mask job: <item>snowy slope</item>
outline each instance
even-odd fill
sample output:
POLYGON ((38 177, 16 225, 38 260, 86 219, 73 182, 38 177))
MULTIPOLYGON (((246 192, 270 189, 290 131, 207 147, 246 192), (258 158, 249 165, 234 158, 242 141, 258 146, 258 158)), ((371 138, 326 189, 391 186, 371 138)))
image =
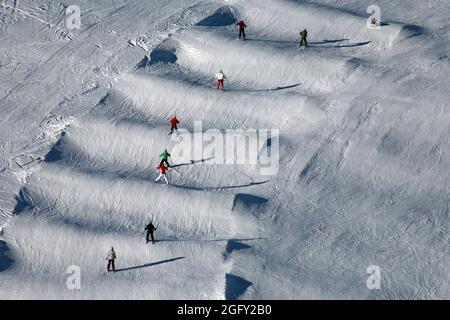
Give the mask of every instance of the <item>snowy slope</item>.
POLYGON ((11 46, 1 48, 0 72, 11 79, 0 83, 0 107, 5 115, 1 120, 0 219, 0 262, 0 299, 187 299, 449 299, 449 184, 450 178, 448 90, 449 80, 448 40, 450 29, 442 24, 450 11, 450 4, 414 1, 380 1, 384 20, 381 30, 366 28, 366 8, 372 3, 345 1, 236 0, 222 1, 129 1, 81 3, 86 23, 80 32, 69 35, 60 27, 64 7, 56 9, 52 1, 26 1, 24 11, 33 12, 38 21, 9 7, 0 9, 3 27, 0 37, 11 46), (280 130, 280 170, 277 175, 263 176, 259 165, 215 165, 211 159, 172 158, 178 172, 169 171, 170 186, 154 183, 159 152, 175 145, 168 134, 168 119, 175 111, 187 136, 193 135, 195 121, 202 121, 203 129, 260 128, 280 130), (79 265, 82 271, 82 290, 70 291, 65 284, 69 265, 79 265), (381 290, 368 290, 366 269, 371 265, 381 266, 381 290), (145 245, 143 228, 151 218, 158 224, 156 245, 145 245), (211 88, 211 77, 220 68, 227 74, 226 91, 219 92, 211 88), (119 273, 106 274, 105 253, 114 245, 119 273), (248 26, 248 41, 237 41, 234 21, 244 19, 248 26), (310 33, 310 48, 298 47, 298 32, 306 27, 310 33), (32 42, 27 32, 40 35, 32 42))

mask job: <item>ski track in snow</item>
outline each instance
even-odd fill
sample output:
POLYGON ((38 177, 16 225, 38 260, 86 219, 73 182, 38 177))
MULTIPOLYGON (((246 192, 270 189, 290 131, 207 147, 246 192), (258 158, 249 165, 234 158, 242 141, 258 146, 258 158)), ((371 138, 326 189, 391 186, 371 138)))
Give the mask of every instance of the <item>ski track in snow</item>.
MULTIPOLYGON (((38 136, 27 149, 37 151, 18 154, 9 159, 9 169, 22 183, 13 216, 0 208, 0 213, 8 222, 0 243, 0 269, 6 290, 0 292, 0 298, 137 299, 390 298, 446 298, 445 286, 437 287, 441 278, 447 281, 446 268, 448 248, 448 200, 441 192, 448 189, 443 171, 445 141, 434 142, 433 154, 440 154, 433 170, 419 171, 413 162, 404 166, 399 165, 398 158, 410 159, 416 145, 404 141, 409 132, 398 132, 393 128, 381 138, 375 132, 380 122, 401 116, 402 108, 383 109, 393 102, 391 82, 404 84, 386 56, 401 55, 420 44, 421 27, 391 22, 379 32, 365 27, 366 17, 325 5, 269 0, 228 1, 220 2, 199 2, 170 17, 166 27, 173 31, 155 44, 145 36, 128 42, 149 52, 133 69, 123 66, 103 80, 115 82, 99 103, 81 114, 59 116, 52 113, 40 124, 38 136), (207 159, 172 159, 180 174, 169 173, 170 186, 154 183, 158 154, 173 143, 168 135, 168 117, 176 111, 182 126, 192 134, 194 121, 203 120, 203 129, 254 128, 280 128, 281 170, 277 176, 265 177, 260 175, 258 166, 210 165, 207 159), (366 268, 378 261, 386 275, 384 292, 369 292, 365 289, 366 268), (82 267, 83 287, 79 292, 65 288, 66 268, 74 264, 82 267), (308 50, 300 49, 296 42, 299 19, 309 26, 315 38, 308 50), (222 68, 229 78, 223 93, 210 88, 210 76, 222 68), (158 224, 156 245, 144 245, 143 228, 151 218, 158 224), (117 274, 106 274, 104 256, 111 245, 117 251, 117 274), (250 27, 247 41, 237 41, 233 22, 243 16, 250 27), (420 196, 418 189, 405 189, 408 184, 416 185, 419 177, 428 177, 436 183, 420 196), (389 164, 388 169, 369 159, 370 155, 389 164), (291 21, 287 30, 275 22, 280 20, 291 21), (414 232, 432 235, 423 239, 414 237, 414 232), (375 150, 371 141, 378 138, 382 141, 375 150), (435 265, 429 274, 422 274, 429 264, 435 265), (409 212, 427 212, 424 217, 409 212), (407 190, 418 199, 409 199, 407 190), (403 211, 396 215, 396 205, 403 211)), ((114 30, 129 18, 124 12, 142 10, 136 3, 118 8, 35 67, 0 102, 4 102, 34 85, 33 80, 64 55, 72 56, 76 46, 91 46, 87 41, 96 29, 101 30, 115 17, 114 30)), ((100 89, 96 81, 77 89, 87 95, 100 89)), ((405 94, 397 103, 406 107, 413 99, 405 94)), ((16 117, 18 110, 9 112, 3 123, 16 117)))

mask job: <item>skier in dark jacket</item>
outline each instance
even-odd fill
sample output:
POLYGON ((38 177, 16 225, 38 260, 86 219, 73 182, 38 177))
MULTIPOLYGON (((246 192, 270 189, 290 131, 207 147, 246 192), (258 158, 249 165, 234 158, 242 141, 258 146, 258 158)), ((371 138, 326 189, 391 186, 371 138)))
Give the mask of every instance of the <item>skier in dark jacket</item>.
POLYGON ((236 24, 239 28, 239 38, 241 38, 241 35, 245 41, 246 36, 245 33, 245 28, 247 27, 245 23, 242 20, 236 24))
POLYGON ((307 41, 308 33, 306 29, 300 32, 301 39, 300 44, 301 47, 304 43, 306 47, 308 46, 307 41))
POLYGON ((146 242, 147 244, 150 240, 148 239, 151 237, 152 244, 155 244, 154 235, 154 231, 158 230, 157 229, 153 224, 151 221, 146 227, 145 230, 147 230, 146 238, 146 242))

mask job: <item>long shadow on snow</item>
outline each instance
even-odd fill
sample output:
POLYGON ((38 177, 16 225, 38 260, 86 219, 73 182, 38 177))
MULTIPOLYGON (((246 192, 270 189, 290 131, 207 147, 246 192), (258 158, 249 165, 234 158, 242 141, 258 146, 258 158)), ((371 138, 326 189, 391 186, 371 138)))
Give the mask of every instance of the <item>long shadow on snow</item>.
MULTIPOLYGON (((177 239, 159 239, 154 242, 160 242, 222 242, 226 241, 229 242, 238 243, 241 241, 247 241, 262 240, 266 240, 268 239, 263 237, 260 237, 256 238, 247 238, 227 239, 207 239, 203 240, 177 239)), ((248 245, 240 244, 246 246, 248 245)), ((237 250, 239 249, 235 248, 233 248, 237 250)))
POLYGON ((228 89, 224 91, 233 92, 264 92, 277 91, 284 90, 297 87, 301 85, 301 83, 297 83, 299 84, 287 85, 289 86, 278 87, 270 89, 228 89))
POLYGON ((191 160, 190 162, 178 164, 172 165, 169 167, 174 168, 185 166, 188 166, 200 163, 203 163, 207 161, 215 159, 213 158, 215 157, 210 157, 210 158, 198 160, 191 160))
MULTIPOLYGON (((291 44, 299 44, 300 42, 300 40, 296 41, 284 41, 280 40, 260 39, 254 39, 250 38, 245 40, 248 41, 267 42, 272 43, 291 44)), ((326 39, 321 42, 308 42, 311 44, 323 44, 336 43, 345 41, 349 41, 351 39, 346 39, 328 40, 326 39)))
POLYGON ((212 15, 202 20, 196 24, 197 26, 218 27, 222 27, 231 25, 236 23, 237 21, 235 17, 235 15, 231 7, 222 7, 218 9, 212 15))
POLYGON ((11 267, 14 261, 15 260, 10 259, 6 254, 6 252, 10 251, 5 241, 0 240, 0 272, 2 272, 6 270, 11 267))
MULTIPOLYGON (((309 46, 311 47, 320 48, 345 48, 363 46, 368 44, 372 41, 368 41, 351 44, 345 45, 325 45, 323 44, 337 43, 345 41, 349 41, 349 39, 329 40, 326 40, 326 39, 321 42, 309 42, 309 46)), ((255 39, 248 39, 245 41, 250 41, 267 42, 271 43, 288 44, 295 44, 299 45, 301 41, 281 41, 277 40, 255 39)))
POLYGON ((186 257, 176 257, 178 258, 169 259, 156 262, 142 265, 124 268, 120 269, 116 269, 116 272, 120 272, 133 270, 150 267, 158 265, 172 262, 178 260, 184 259, 186 257))
POLYGON ((310 43, 309 47, 318 48, 347 48, 363 46, 370 44, 373 41, 364 41, 366 42, 361 42, 353 44, 345 45, 339 45, 335 46, 331 45, 330 46, 316 45, 311 45, 310 43))
POLYGON ((218 191, 223 190, 240 188, 247 187, 264 184, 270 182, 270 180, 265 180, 267 181, 258 182, 254 182, 247 184, 230 186, 214 187, 197 187, 182 185, 171 184, 171 186, 184 189, 200 191, 218 191))

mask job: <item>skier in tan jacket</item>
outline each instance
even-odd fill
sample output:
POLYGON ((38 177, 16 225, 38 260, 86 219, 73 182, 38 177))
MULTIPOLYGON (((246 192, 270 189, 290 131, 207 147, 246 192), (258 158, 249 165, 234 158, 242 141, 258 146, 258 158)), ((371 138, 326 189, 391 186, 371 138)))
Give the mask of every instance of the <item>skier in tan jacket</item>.
POLYGON ((116 258, 116 254, 113 247, 110 247, 112 248, 108 251, 106 260, 108 260, 107 270, 109 273, 112 266, 112 271, 115 272, 115 264, 114 262, 116 258))

